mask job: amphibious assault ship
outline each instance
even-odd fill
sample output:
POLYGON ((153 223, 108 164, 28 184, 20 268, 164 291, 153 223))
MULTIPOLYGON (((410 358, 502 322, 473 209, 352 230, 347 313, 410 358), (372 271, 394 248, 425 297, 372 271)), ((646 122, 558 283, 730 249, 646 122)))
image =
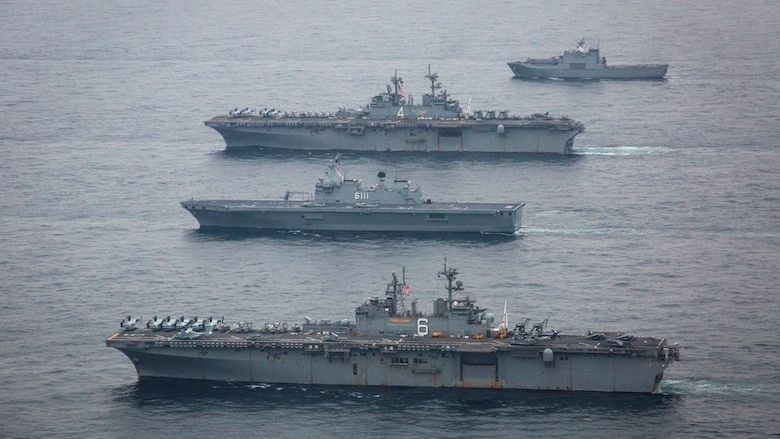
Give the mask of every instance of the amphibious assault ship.
POLYGON ((365 185, 359 180, 347 179, 338 154, 329 164, 324 177, 316 181, 314 195, 305 192, 287 191, 281 200, 194 200, 182 201, 181 205, 197 219, 202 229, 220 228, 278 230, 400 232, 494 233, 513 234, 521 228, 523 202, 501 203, 436 202, 423 198, 421 188, 404 179, 387 180, 385 172, 378 173, 378 183, 372 186, 365 185))
POLYGON ((585 49, 585 42, 583 38, 574 48, 566 50, 562 55, 544 59, 535 59, 529 58, 522 61, 509 62, 508 65, 517 78, 549 78, 572 79, 662 79, 667 72, 668 64, 609 65, 607 65, 606 57, 601 57, 599 47, 585 49))
MULTIPOLYGON (((505 305, 502 319, 498 321, 493 313, 479 306, 457 278, 458 270, 447 266, 445 257, 444 269, 438 274, 446 278, 446 297, 434 299, 432 312, 420 312, 414 299, 409 310, 405 304, 412 291, 403 276, 400 281, 394 272, 382 297, 369 297, 355 309, 355 320, 316 321, 307 317, 303 324, 267 323, 257 328, 246 322, 228 325, 221 319, 151 319, 145 328, 139 326, 139 320, 129 317, 120 324, 121 330, 108 337, 106 345, 124 353, 132 362, 140 379, 167 378, 255 383, 286 383, 323 385, 442 387, 526 389, 650 393, 657 389, 667 368, 679 358, 679 348, 663 339, 618 332, 588 332, 583 335, 565 335, 547 328, 547 319, 532 326, 527 319, 510 329, 505 305)), ((313 300, 325 300, 318 294, 313 300)))
POLYGON ((508 111, 471 111, 470 101, 465 109, 443 89, 436 73, 431 73, 429 68, 430 93, 424 95, 420 104, 415 104, 412 96, 406 96, 403 87, 403 79, 394 74, 386 91, 374 96, 367 105, 353 109, 342 108, 333 113, 282 111, 273 108, 233 110, 227 115, 211 118, 204 123, 221 134, 228 149, 250 147, 274 148, 296 150, 417 151, 456 151, 522 153, 564 153, 571 150, 575 136, 584 130, 583 124, 564 116, 558 118, 539 113, 526 117, 510 115, 508 111))

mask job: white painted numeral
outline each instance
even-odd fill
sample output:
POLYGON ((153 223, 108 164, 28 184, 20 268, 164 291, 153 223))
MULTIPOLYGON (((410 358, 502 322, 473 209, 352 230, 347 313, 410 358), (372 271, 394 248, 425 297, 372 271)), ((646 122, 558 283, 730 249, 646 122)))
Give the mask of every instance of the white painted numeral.
POLYGON ((417 332, 418 336, 427 336, 429 332, 428 323, 428 319, 426 318, 420 318, 417 322, 417 332))

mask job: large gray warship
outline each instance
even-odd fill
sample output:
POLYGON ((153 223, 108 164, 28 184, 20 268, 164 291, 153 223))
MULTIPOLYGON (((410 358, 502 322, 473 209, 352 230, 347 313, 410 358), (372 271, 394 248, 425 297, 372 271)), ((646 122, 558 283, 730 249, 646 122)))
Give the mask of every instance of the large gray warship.
POLYGON ((501 203, 437 202, 422 198, 422 190, 408 180, 396 178, 388 181, 384 172, 378 173, 378 183, 372 186, 363 185, 360 180, 348 179, 338 154, 329 164, 324 176, 316 182, 314 195, 305 192, 287 191, 281 200, 189 200, 180 202, 198 221, 202 229, 223 228, 270 230, 341 231, 396 232, 496 233, 513 234, 521 228, 523 202, 501 203))
MULTIPOLYGON (((420 312, 414 299, 409 310, 404 303, 411 294, 409 285, 394 273, 383 297, 369 297, 355 309, 355 320, 316 321, 307 317, 304 323, 290 326, 282 322, 267 323, 257 328, 246 322, 228 325, 221 319, 173 318, 149 320, 145 328, 140 320, 129 316, 120 323, 121 330, 108 337, 105 344, 124 353, 132 362, 140 379, 166 378, 254 383, 287 383, 320 385, 488 388, 651 393, 657 389, 667 368, 679 358, 679 348, 663 339, 618 332, 588 332, 583 335, 565 335, 547 328, 547 319, 535 325, 526 320, 510 329, 505 305, 502 320, 479 306, 457 278, 458 270, 447 266, 445 258, 444 269, 438 274, 446 278, 446 297, 434 299, 432 312, 420 312)), ((327 300, 321 295, 315 295, 313 300, 327 300)))
POLYGON ((472 111, 470 104, 464 108, 443 89, 436 73, 429 73, 430 93, 424 95, 421 104, 415 104, 413 97, 405 95, 403 88, 403 79, 394 74, 386 91, 374 96, 367 105, 353 109, 342 108, 332 113, 310 112, 285 112, 274 109, 235 109, 227 115, 211 118, 204 123, 221 134, 228 149, 250 147, 274 148, 296 150, 417 151, 456 151, 522 153, 566 153, 572 148, 574 137, 584 130, 583 124, 567 117, 556 118, 539 113, 526 117, 513 116, 506 111, 472 111))
POLYGON ((667 72, 668 64, 609 65, 607 65, 606 57, 601 56, 599 46, 585 49, 585 40, 583 39, 572 49, 567 49, 562 55, 543 59, 536 59, 528 58, 522 61, 509 62, 508 65, 517 78, 549 78, 572 79, 662 79, 667 72))

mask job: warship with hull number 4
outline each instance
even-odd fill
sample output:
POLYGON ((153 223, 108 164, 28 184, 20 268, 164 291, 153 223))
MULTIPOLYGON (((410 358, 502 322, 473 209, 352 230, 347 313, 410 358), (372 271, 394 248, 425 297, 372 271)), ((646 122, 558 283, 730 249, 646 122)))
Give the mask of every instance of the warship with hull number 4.
POLYGON ((583 124, 564 116, 558 118, 539 113, 525 117, 510 115, 508 111, 472 111, 470 103, 465 109, 443 89, 436 73, 429 73, 430 93, 423 95, 422 104, 415 104, 413 97, 404 94, 403 79, 394 74, 386 91, 374 96, 368 104, 354 109, 341 108, 337 112, 283 111, 273 108, 232 110, 228 115, 214 117, 204 122, 223 136, 228 149, 255 147, 294 150, 418 151, 500 152, 505 153, 566 153, 572 148, 574 137, 584 130, 583 124))
MULTIPOLYGON (((408 310, 404 302, 412 295, 410 286, 393 272, 383 296, 369 297, 355 309, 354 319, 316 321, 307 317, 304 323, 291 325, 281 322, 267 323, 257 328, 246 322, 228 325, 221 319, 174 318, 150 320, 145 328, 131 316, 120 323, 121 329, 106 340, 107 347, 118 349, 131 360, 140 379, 167 378, 254 383, 286 383, 322 385, 488 388, 651 393, 657 389, 667 368, 679 359, 679 348, 662 338, 633 335, 629 333, 590 331, 582 335, 566 335, 547 328, 547 319, 531 326, 528 319, 510 328, 505 304, 502 319, 477 305, 475 299, 456 278, 459 270, 447 266, 445 257, 444 269, 438 274, 446 279, 446 297, 434 299, 432 312, 419 311, 415 299, 408 310)), ((326 294, 311 294, 314 301, 328 300, 326 294)))

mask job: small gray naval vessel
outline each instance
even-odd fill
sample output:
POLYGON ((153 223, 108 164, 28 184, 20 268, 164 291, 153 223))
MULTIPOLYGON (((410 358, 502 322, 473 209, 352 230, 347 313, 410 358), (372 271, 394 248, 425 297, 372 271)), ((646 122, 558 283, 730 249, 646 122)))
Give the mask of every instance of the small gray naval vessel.
MULTIPOLYGON (((444 269, 438 274, 446 279, 446 297, 434 299, 431 313, 419 310, 415 298, 408 310, 404 302, 411 297, 411 287, 394 274, 382 297, 369 297, 356 307, 354 319, 316 321, 307 317, 304 323, 291 325, 281 322, 267 323, 257 328, 246 322, 229 325, 218 319, 188 319, 202 324, 197 328, 188 327, 166 331, 150 325, 146 328, 121 323, 119 331, 107 338, 106 345, 124 353, 132 362, 140 379, 167 378, 255 383, 286 383, 322 385, 488 388, 651 393, 657 389, 667 368, 680 359, 679 346, 668 344, 665 339, 618 332, 588 332, 582 335, 565 335, 547 328, 547 319, 532 326, 527 319, 510 329, 505 305, 502 319, 497 320, 494 314, 478 306, 473 296, 466 292, 455 268, 448 267, 445 258, 444 269)), ((314 295, 312 300, 326 300, 326 296, 314 295)))
POLYGON ((523 202, 499 203, 438 202, 423 198, 422 190, 405 179, 388 180, 384 172, 378 173, 378 183, 372 186, 365 185, 359 180, 347 179, 339 155, 329 163, 325 176, 316 181, 314 195, 305 192, 287 191, 281 200, 189 200, 181 202, 182 207, 190 212, 200 224, 201 229, 222 228, 269 230, 400 232, 484 233, 513 234, 521 228, 523 202))
POLYGON ((296 150, 417 151, 454 151, 520 153, 565 153, 571 150, 575 136, 584 131, 583 124, 567 117, 553 118, 546 113, 523 117, 511 115, 506 111, 472 111, 470 103, 465 109, 443 89, 436 73, 429 73, 430 93, 423 95, 422 103, 415 104, 412 96, 407 96, 403 89, 403 79, 394 74, 386 91, 374 96, 368 104, 354 109, 342 108, 332 113, 304 111, 281 111, 273 108, 233 110, 227 115, 211 118, 204 123, 221 134, 228 149, 250 147, 274 148, 296 150))
POLYGON ((668 64, 609 65, 607 65, 606 57, 601 57, 599 47, 585 49, 585 42, 583 38, 574 48, 566 50, 562 55, 544 59, 535 59, 529 58, 522 61, 509 62, 508 65, 516 78, 546 78, 581 79, 662 79, 667 72, 668 64))

